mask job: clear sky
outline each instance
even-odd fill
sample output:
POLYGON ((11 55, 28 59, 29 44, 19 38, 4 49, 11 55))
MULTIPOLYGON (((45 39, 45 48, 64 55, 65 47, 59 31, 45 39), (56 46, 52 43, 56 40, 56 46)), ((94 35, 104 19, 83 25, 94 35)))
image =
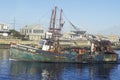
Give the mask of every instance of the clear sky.
MULTIPOLYGON (((56 4, 58 7, 63 9, 64 11, 64 16, 80 29, 85 30, 90 33, 105 33, 120 34, 119 29, 120 31, 120 0, 56 0, 56 4)), ((16 29, 18 29, 24 25, 39 24, 43 25, 45 27, 49 26, 49 21, 51 13, 51 11, 54 6, 54 2, 55 0, 0 0, 0 23, 6 23, 10 25, 12 28, 12 25, 14 17, 15 17, 16 21, 16 29)), ((64 30, 68 30, 72 29, 70 25, 68 24, 66 20, 65 20, 66 22, 65 23, 64 30)))

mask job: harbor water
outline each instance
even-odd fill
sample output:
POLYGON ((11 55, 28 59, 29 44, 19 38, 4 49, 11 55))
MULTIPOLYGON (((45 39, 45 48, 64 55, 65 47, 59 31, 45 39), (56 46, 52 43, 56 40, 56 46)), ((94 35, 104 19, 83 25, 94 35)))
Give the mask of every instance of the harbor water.
MULTIPOLYGON (((47 63, 33 62, 17 61, 13 60, 9 60, 9 49, 0 49, 0 80, 119 80, 120 78, 120 66, 119 62, 118 64, 78 64, 62 63, 47 63)), ((120 50, 117 51, 117 53, 120 54, 120 51, 120 50)), ((120 55, 119 54, 119 59, 120 57, 120 55)))

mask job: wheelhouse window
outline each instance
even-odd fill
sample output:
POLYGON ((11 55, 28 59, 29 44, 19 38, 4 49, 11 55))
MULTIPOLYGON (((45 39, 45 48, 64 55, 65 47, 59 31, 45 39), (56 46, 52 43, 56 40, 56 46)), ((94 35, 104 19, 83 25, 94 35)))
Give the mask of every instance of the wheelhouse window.
POLYGON ((41 30, 33 30, 33 33, 43 33, 45 31, 41 30))

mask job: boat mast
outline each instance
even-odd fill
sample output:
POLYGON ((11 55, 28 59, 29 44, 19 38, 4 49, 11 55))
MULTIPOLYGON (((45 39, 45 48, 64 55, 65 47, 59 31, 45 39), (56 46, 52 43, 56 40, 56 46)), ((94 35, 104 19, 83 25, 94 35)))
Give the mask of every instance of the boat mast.
POLYGON ((55 38, 55 30, 56 26, 55 28, 56 24, 56 14, 57 10, 56 12, 57 8, 56 5, 52 11, 51 17, 50 21, 49 32, 52 33, 52 39, 54 42, 55 38))
POLYGON ((57 8, 55 5, 54 11, 53 22, 53 27, 52 31, 53 35, 52 33, 52 39, 55 40, 55 30, 56 26, 55 28, 56 24, 56 14, 57 10, 56 12, 57 8))
POLYGON ((61 29, 63 26, 62 20, 62 16, 63 10, 61 8, 60 17, 59 23, 58 36, 58 40, 60 37, 61 33, 61 29))
POLYGON ((57 44, 59 48, 59 41, 61 34, 61 29, 63 26, 62 20, 62 16, 63 10, 61 8, 60 15, 59 24, 59 28, 57 30, 57 38, 58 36, 57 44))
POLYGON ((54 10, 52 10, 51 18, 50 21, 49 32, 51 32, 52 27, 52 23, 53 19, 52 21, 54 10))
POLYGON ((60 13, 59 21, 58 23, 56 19, 57 17, 57 7, 55 3, 55 6, 53 10, 52 11, 51 17, 50 21, 49 32, 52 33, 52 39, 51 37, 52 41, 54 41, 56 45, 56 51, 59 52, 58 50, 59 46, 59 42, 61 34, 61 29, 63 26, 62 19, 62 15, 63 11, 61 8, 60 13))

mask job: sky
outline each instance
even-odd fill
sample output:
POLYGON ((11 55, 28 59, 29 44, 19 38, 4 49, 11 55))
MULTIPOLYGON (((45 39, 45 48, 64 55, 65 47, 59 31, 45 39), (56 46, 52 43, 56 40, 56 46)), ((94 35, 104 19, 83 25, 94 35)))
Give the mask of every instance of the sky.
POLYGON ((120 0, 0 0, 0 23, 5 23, 9 25, 11 29, 12 27, 13 29, 14 17, 15 19, 15 23, 16 27, 14 27, 18 30, 26 25, 39 24, 46 28, 50 27, 49 26, 51 12, 54 6, 57 5, 59 10, 61 7, 63 10, 63 18, 65 22, 65 24, 63 28, 64 31, 67 31, 73 29, 71 25, 68 23, 68 19, 70 21, 76 26, 80 29, 83 30, 87 31, 88 33, 95 34, 115 34, 120 35, 120 31, 119 33, 120 27, 120 0))

